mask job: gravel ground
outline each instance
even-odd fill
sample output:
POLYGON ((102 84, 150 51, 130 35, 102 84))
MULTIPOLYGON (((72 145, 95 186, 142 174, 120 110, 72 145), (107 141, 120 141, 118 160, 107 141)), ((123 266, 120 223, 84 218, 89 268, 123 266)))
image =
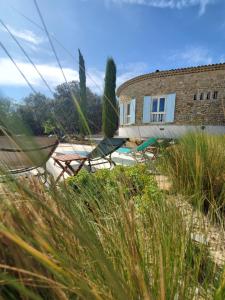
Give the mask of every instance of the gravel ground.
MULTIPOLYGON (((192 228, 192 238, 198 243, 202 243, 207 245, 210 252, 212 258, 214 262, 223 267, 225 264, 225 229, 218 225, 211 223, 207 216, 199 211, 194 209, 190 203, 183 196, 179 195, 172 195, 168 196, 168 200, 173 202, 176 207, 180 210, 187 225, 187 228, 192 228)), ((158 175, 156 179, 161 190, 169 191, 171 187, 171 184, 166 176, 158 175)))
POLYGON ((225 230, 221 226, 211 223, 207 216, 206 216, 198 210, 194 210, 191 204, 181 196, 175 197, 177 198, 171 197, 170 201, 173 201, 174 203, 181 212, 186 222, 189 229, 192 224, 192 237, 196 242, 203 243, 207 245, 210 252, 211 256, 215 263, 221 266, 225 266, 225 230))

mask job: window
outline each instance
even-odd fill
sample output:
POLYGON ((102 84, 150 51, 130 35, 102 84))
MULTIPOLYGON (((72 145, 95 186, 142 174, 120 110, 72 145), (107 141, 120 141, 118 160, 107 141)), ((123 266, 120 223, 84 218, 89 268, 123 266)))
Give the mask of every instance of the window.
POLYGON ((130 116, 131 118, 130 111, 130 103, 128 103, 127 106, 127 124, 131 123, 130 122, 130 116))
POLYGON ((200 100, 204 100, 204 94, 202 92, 200 95, 200 100))
POLYGON ((165 97, 153 97, 152 99, 151 116, 151 122, 165 122, 165 107, 166 101, 165 97))
POLYGON ((218 95, 218 92, 216 91, 214 91, 213 95, 213 99, 217 99, 218 95))
POLYGON ((211 93, 209 91, 207 94, 207 97, 206 97, 208 101, 210 99, 211 93))
POLYGON ((129 101, 130 102, 120 103, 120 125, 128 125, 135 124, 136 118, 136 99, 134 98, 129 101))
POLYGON ((197 95, 195 93, 194 96, 193 100, 197 100, 197 95))
POLYGON ((129 102, 127 103, 125 103, 124 106, 124 124, 129 124, 131 119, 131 103, 129 102))
MULTIPOLYGON (((143 107, 143 117, 142 119, 143 123, 173 123, 175 118, 176 95, 176 94, 177 93, 172 93, 170 94, 158 96, 144 96, 143 107)), ((131 105, 131 109, 132 111, 132 107, 131 105)))

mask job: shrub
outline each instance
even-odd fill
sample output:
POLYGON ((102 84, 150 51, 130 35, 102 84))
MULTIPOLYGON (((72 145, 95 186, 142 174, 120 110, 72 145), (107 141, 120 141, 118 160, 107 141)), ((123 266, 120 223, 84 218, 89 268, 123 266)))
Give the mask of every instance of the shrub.
POLYGON ((123 192, 128 198, 132 197, 136 204, 143 212, 143 207, 147 205, 152 200, 156 200, 161 199, 162 195, 157 186, 157 184, 153 176, 149 172, 148 168, 145 164, 141 164, 133 166, 127 167, 121 166, 117 166, 112 170, 102 169, 98 170, 94 173, 89 173, 85 170, 80 171, 77 176, 73 177, 69 177, 66 181, 69 187, 71 187, 75 192, 82 193, 86 192, 86 194, 92 195, 92 199, 94 199, 97 201, 103 201, 108 198, 112 199, 118 197, 119 193, 119 182, 123 187, 123 192))
POLYGON ((202 133, 197 134, 189 134, 180 139, 179 144, 168 148, 163 158, 163 169, 170 178, 176 191, 192 196, 192 200, 195 205, 202 208, 206 212, 212 212, 217 216, 219 211, 225 213, 225 153, 224 148, 225 140, 225 136, 213 136, 202 133))
MULTIPOLYGON (((202 261, 202 255, 194 250, 190 237, 190 233, 183 220, 182 216, 172 202, 166 201, 162 195, 156 197, 155 182, 147 179, 147 171, 143 165, 136 168, 117 168, 111 173, 107 171, 100 171, 94 175, 82 173, 75 179, 83 184, 84 192, 80 187, 73 192, 69 189, 54 189, 47 192, 37 182, 12 184, 7 194, 3 195, 0 204, 0 216, 1 220, 0 231, 0 273, 2 292, 10 299, 122 299, 193 299, 198 288, 200 296, 208 297, 209 293, 213 293, 221 289, 213 282, 216 275, 214 268, 206 268, 202 261), (103 191, 102 201, 93 201, 92 194, 86 193, 85 184, 91 185, 89 180, 94 180, 99 176, 113 188, 113 197, 103 191), (148 194, 154 185, 155 197, 144 208, 144 213, 140 213, 139 206, 135 204, 136 197, 144 193, 147 199, 148 194), (132 192, 126 191, 127 185, 121 178, 130 178, 135 187, 132 192), (121 179, 118 187, 118 178, 121 179), (210 271, 210 275, 204 273, 210 271)), ((101 188, 97 186, 100 194, 101 188)), ((97 185, 97 180, 92 182, 97 185)))

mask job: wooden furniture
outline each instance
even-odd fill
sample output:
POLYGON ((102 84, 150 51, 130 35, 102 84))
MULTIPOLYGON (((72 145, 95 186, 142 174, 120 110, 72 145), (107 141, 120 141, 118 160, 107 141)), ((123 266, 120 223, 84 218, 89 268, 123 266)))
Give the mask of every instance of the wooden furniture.
POLYGON ((104 164, 107 162, 112 166, 116 164, 112 159, 111 154, 123 145, 127 140, 126 138, 105 138, 86 156, 81 156, 75 153, 73 154, 67 154, 59 153, 54 155, 53 158, 55 162, 62 170, 56 180, 56 184, 62 176, 66 173, 71 176, 75 176, 82 168, 87 161, 89 172, 93 171, 93 167, 99 165, 104 164), (73 162, 79 162, 75 167, 70 164, 73 162))
POLYGON ((77 154, 57 154, 52 157, 54 161, 62 170, 58 176, 55 181, 57 183, 64 174, 65 173, 66 173, 70 176, 75 176, 80 170, 83 166, 85 162, 87 159, 87 157, 83 157, 77 154), (73 162, 77 162, 79 163, 77 167, 78 168, 76 168, 70 164, 73 162))

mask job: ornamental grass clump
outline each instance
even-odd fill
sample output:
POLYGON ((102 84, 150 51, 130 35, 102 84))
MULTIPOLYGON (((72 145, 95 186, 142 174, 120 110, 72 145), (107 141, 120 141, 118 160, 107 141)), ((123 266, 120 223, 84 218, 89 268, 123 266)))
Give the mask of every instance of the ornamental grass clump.
POLYGON ((117 168, 111 173, 104 171, 94 174, 89 174, 88 185, 91 189, 79 182, 87 182, 83 175, 76 179, 76 188, 67 185, 57 189, 53 186, 47 189, 36 180, 10 181, 1 194, 0 209, 0 292, 3 299, 93 299, 100 300, 113 299, 150 299, 190 299, 202 297, 212 300, 215 294, 221 300, 224 292, 224 285, 222 273, 211 260, 208 251, 202 251, 201 245, 197 252, 191 238, 190 229, 184 221, 182 214, 172 202, 166 200, 165 195, 158 191, 154 180, 143 166, 128 168, 117 168), (104 182, 95 179, 100 177, 104 178, 104 182), (98 192, 93 195, 94 186, 98 192), (155 195, 151 197, 151 189, 155 195))
POLYGON ((175 190, 191 197, 193 204, 199 207, 207 213, 209 212, 213 215, 220 218, 222 214, 224 218, 225 208, 225 135, 211 135, 203 133, 192 133, 182 137, 179 141, 179 143, 167 149, 162 160, 163 162, 163 169, 172 181, 175 190))

